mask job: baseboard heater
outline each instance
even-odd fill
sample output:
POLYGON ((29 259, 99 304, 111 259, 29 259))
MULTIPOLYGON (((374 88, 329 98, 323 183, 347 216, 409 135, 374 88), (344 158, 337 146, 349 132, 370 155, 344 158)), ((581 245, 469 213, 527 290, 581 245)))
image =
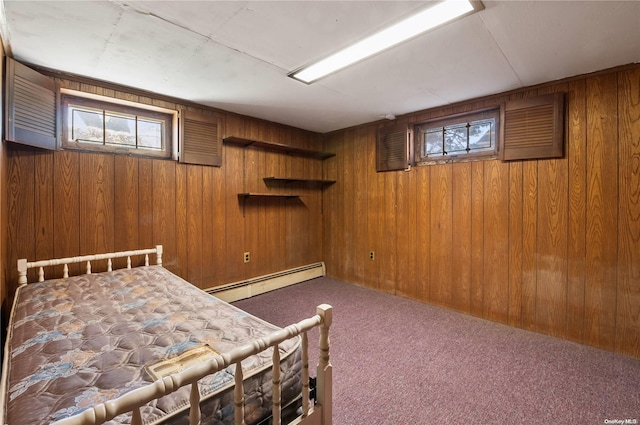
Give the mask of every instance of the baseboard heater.
POLYGON ((312 264, 290 269, 275 273, 261 276, 238 282, 228 284, 212 288, 206 289, 207 292, 227 302, 232 302, 247 298, 295 284, 318 277, 325 276, 325 267, 324 262, 320 262, 312 264))

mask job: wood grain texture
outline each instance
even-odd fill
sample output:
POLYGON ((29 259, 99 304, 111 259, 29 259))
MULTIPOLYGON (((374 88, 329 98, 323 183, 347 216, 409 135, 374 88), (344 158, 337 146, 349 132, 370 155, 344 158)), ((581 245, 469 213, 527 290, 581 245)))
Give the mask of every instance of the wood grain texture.
MULTIPOLYGON (((192 258, 188 258, 189 244, 193 243, 200 245, 196 242, 190 241, 188 237, 188 230, 189 222, 192 213, 199 217, 201 213, 198 211, 188 211, 188 200, 189 192, 187 180, 189 171, 192 168, 182 163, 175 163, 174 169, 175 177, 175 236, 176 252, 175 273, 181 276, 189 276, 189 262, 192 258)), ((201 284, 198 281, 196 285, 201 284)))
POLYGON ((382 181, 384 197, 381 221, 382 235, 382 242, 378 248, 381 254, 377 257, 379 261, 379 273, 380 279, 379 284, 382 291, 389 293, 395 293, 397 276, 397 233, 398 229, 396 225, 397 205, 397 173, 382 173, 382 181))
MULTIPOLYGON (((80 254, 85 254, 105 252, 114 252, 114 232, 115 228, 114 215, 115 206, 114 201, 114 155, 109 155, 88 153, 84 155, 79 167, 80 175, 79 197, 80 201, 80 254)), ((106 271, 106 260, 91 265, 96 270, 106 271)))
MULTIPOLYGON (((375 255, 379 254, 380 236, 380 196, 383 194, 377 190, 378 186, 379 175, 376 171, 376 130, 374 126, 364 127, 366 142, 364 147, 366 155, 366 184, 363 188, 366 192, 367 199, 366 203, 367 213, 358 215, 359 220, 366 224, 366 238, 367 244, 365 253, 373 251, 375 255)), ((378 277, 379 261, 373 260, 365 261, 365 276, 361 282, 369 287, 375 288, 378 287, 378 277)), ((325 197, 325 210, 330 209, 328 200, 325 197)))
POLYGON ((509 302, 508 283, 508 257, 508 226, 504 226, 503 212, 508 210, 508 185, 509 181, 508 176, 509 165, 496 161, 486 161, 484 179, 484 207, 485 213, 483 226, 484 230, 484 248, 483 317, 504 323, 508 322, 508 306, 509 302))
POLYGON ((472 225, 469 231, 471 234, 471 277, 470 300, 470 313, 481 317, 483 313, 484 273, 484 228, 483 224, 485 219, 484 196, 484 172, 485 161, 472 162, 472 186, 471 190, 472 225))
POLYGON ((587 204, 586 229, 588 242, 586 249, 585 335, 586 342, 590 345, 610 350, 615 349, 616 290, 617 267, 618 185, 618 174, 610 171, 618 168, 617 89, 616 76, 610 74, 587 79, 587 108, 589 112, 587 124, 587 144, 589 152, 587 159, 587 204))
POLYGON ((160 244, 163 245, 163 265, 169 270, 173 272, 178 270, 176 235, 176 178, 175 163, 171 161, 153 161, 153 227, 154 245, 160 244))
MULTIPOLYGON (((53 193, 54 205, 54 226, 56 233, 53 257, 57 258, 80 255, 80 217, 81 213, 79 200, 80 196, 80 153, 71 151, 63 151, 54 153, 54 168, 55 168, 53 193)), ((78 267, 74 265, 69 267, 69 273, 77 273, 78 267)))
POLYGON ((451 255, 452 261, 452 285, 451 306, 455 309, 466 313, 470 312, 471 264, 472 240, 470 231, 461 232, 460 229, 471 229, 472 223, 472 163, 466 162, 453 164, 451 168, 452 174, 452 251, 451 255))
POLYGON ((640 358, 640 69, 622 72, 619 76, 618 81, 619 150, 618 155, 619 206, 618 211, 618 255, 617 262, 618 278, 616 294, 616 322, 615 351, 640 358))
POLYGON ((580 343, 584 342, 584 327, 586 268, 586 189, 587 145, 586 140, 587 134, 586 121, 587 117, 585 80, 578 80, 570 84, 568 94, 568 116, 566 148, 566 153, 569 170, 568 191, 568 237, 567 270, 568 276, 567 299, 567 329, 566 334, 567 338, 580 343))
MULTIPOLYGON (((13 144, 9 144, 7 179, 7 217, 8 222, 7 243, 7 263, 11 266, 7 267, 7 279, 11 285, 8 291, 9 296, 13 296, 17 284, 18 274, 15 266, 18 259, 30 255, 35 257, 35 247, 32 242, 35 241, 35 210, 29 205, 34 202, 35 196, 34 190, 35 172, 34 153, 36 149, 13 144)), ((35 278, 35 272, 31 273, 29 279, 35 278)))
MULTIPOLYGON (((140 217, 139 210, 139 197, 138 158, 126 156, 116 156, 114 159, 114 225, 116 230, 114 232, 114 251, 120 251, 137 249, 142 246, 139 241, 139 233, 138 229, 140 217), (125 231, 118 231, 118 229, 128 229, 125 231)), ((113 266, 119 268, 126 266, 126 259, 116 259, 113 266)), ((143 259, 132 259, 133 262, 138 261, 138 264, 142 263, 143 259)))
MULTIPOLYGON (((342 160, 339 169, 338 179, 341 183, 342 193, 343 198, 350 200, 350 207, 341 208, 341 219, 343 224, 342 241, 345 248, 340 259, 342 269, 347 270, 351 273, 356 262, 357 252, 354 227, 356 226, 355 208, 351 206, 355 200, 357 188, 354 183, 354 146, 355 130, 348 130, 345 134, 345 140, 350 140, 352 143, 343 143, 344 148, 340 151, 342 160)), ((395 229, 395 223, 392 227, 395 229)))
POLYGON ((509 209, 508 213, 509 249, 509 306, 508 310, 509 314, 508 324, 513 326, 522 327, 522 288, 523 282, 522 278, 523 264, 523 171, 522 162, 513 162, 509 164, 509 209))
MULTIPOLYGON (((247 204, 238 200, 237 193, 243 192, 243 164, 245 149, 237 146, 226 145, 224 149, 223 167, 225 182, 225 239, 226 243, 225 250, 225 255, 224 281, 233 282, 241 280, 245 277, 242 255, 246 250, 244 216, 247 204)), ((243 123, 240 118, 233 116, 226 119, 226 135, 242 134, 243 128, 243 123)))
POLYGON ((417 211, 415 232, 416 232, 416 291, 416 299, 425 302, 430 301, 431 272, 429 257, 427 254, 427 247, 431 246, 430 217, 429 213, 430 207, 430 167, 420 167, 413 170, 416 174, 416 207, 417 211))
POLYGON ((186 177, 186 209, 187 214, 186 219, 186 257, 185 257, 187 268, 186 276, 188 281, 201 288, 206 288, 206 284, 203 280, 203 268, 204 258, 203 239, 207 237, 204 232, 204 224, 206 211, 203 206, 204 189, 203 176, 203 168, 211 168, 200 166, 192 166, 187 168, 186 177))
POLYGON ((452 257, 453 246, 452 199, 452 167, 448 165, 436 165, 431 167, 430 214, 430 235, 431 239, 429 247, 430 279, 431 283, 430 302, 443 306, 451 305, 452 281, 452 268, 457 260, 452 257))
POLYGON ((367 159, 366 155, 361 155, 367 150, 367 137, 368 133, 366 128, 359 128, 354 135, 353 179, 354 181, 354 231, 353 235, 354 241, 354 249, 355 255, 353 263, 353 277, 359 281, 365 280, 367 274, 365 270, 367 263, 371 261, 368 257, 370 242, 368 236, 368 221, 366 215, 364 218, 357 212, 362 211, 367 211, 368 206, 367 202, 368 192, 367 159))
MULTIPOLYGON (((213 219, 213 230, 210 236, 213 246, 214 255, 212 259, 213 275, 213 280, 209 283, 207 287, 213 287, 221 284, 228 283, 226 275, 227 264, 226 261, 227 254, 226 249, 228 236, 226 230, 226 213, 227 209, 226 184, 226 178, 224 170, 220 168, 217 168, 211 173, 214 174, 212 187, 213 195, 213 207, 210 211, 213 219)), ((237 203, 236 199, 232 200, 237 203)))
POLYGON ((418 278, 416 271, 417 256, 419 255, 416 245, 417 235, 415 231, 416 226, 417 208, 416 192, 415 187, 416 173, 409 172, 399 173, 398 180, 397 207, 397 225, 396 244, 398 252, 397 256, 398 260, 396 294, 402 296, 414 299, 416 296, 416 281, 418 278))
POLYGON ((35 210, 34 214, 35 240, 35 258, 45 258, 53 251, 55 230, 54 224, 53 188, 54 180, 54 159, 52 155, 36 155, 34 159, 35 183, 34 190, 35 200, 34 198, 35 210))

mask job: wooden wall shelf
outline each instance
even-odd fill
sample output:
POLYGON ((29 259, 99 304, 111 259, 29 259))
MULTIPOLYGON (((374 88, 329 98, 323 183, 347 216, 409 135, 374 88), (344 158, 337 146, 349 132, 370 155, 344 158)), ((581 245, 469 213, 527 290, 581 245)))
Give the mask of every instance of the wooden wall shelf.
POLYGON ((292 147, 287 145, 271 142, 248 139, 235 136, 230 136, 223 139, 223 144, 232 144, 246 147, 250 146, 288 153, 290 154, 304 156, 323 160, 335 156, 335 153, 331 153, 311 150, 292 147))
POLYGON ((260 198, 258 197, 267 198, 284 198, 288 199, 295 198, 299 198, 300 195, 294 194, 288 194, 268 193, 246 192, 244 193, 238 193, 238 197, 242 199, 253 198, 260 198))
POLYGON ((278 177, 272 176, 274 177, 265 177, 262 179, 266 182, 264 183, 273 182, 296 183, 311 183, 315 184, 328 185, 336 183, 336 180, 313 179, 293 178, 282 177, 278 177))

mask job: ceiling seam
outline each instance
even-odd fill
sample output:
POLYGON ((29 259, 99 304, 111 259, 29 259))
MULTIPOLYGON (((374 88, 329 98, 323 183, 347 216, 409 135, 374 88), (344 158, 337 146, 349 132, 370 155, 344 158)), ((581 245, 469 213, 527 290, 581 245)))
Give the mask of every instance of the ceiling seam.
POLYGON ((509 60, 501 45, 494 36, 492 32, 489 28, 486 22, 483 18, 482 13, 479 13, 478 15, 483 24, 484 27, 487 32, 497 47, 500 53, 518 81, 521 87, 525 86, 524 85, 519 75, 515 70, 513 66, 509 60))

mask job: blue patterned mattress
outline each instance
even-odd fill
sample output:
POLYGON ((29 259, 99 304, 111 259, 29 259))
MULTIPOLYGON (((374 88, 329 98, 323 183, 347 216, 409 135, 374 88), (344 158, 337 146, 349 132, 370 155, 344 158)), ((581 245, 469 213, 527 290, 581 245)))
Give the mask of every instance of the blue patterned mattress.
MULTIPOLYGON (((148 368, 163 360, 169 360, 203 346, 222 354, 253 339, 266 336, 278 328, 206 293, 159 266, 149 266, 47 281, 19 288, 8 332, 5 354, 6 384, 1 395, 4 411, 4 423, 12 425, 48 424, 153 382, 148 368)), ((271 364, 272 348, 242 362, 245 381, 245 419, 248 424, 256 423, 271 413, 271 364)), ((203 424, 227 424, 233 422, 233 384, 234 366, 199 381, 202 403, 203 424)), ((143 407, 142 414, 145 424, 187 424, 189 386, 143 407)), ((280 345, 282 393, 283 404, 300 394, 300 339, 294 338, 280 345)), ((130 417, 123 414, 109 423, 130 423, 130 417)))

